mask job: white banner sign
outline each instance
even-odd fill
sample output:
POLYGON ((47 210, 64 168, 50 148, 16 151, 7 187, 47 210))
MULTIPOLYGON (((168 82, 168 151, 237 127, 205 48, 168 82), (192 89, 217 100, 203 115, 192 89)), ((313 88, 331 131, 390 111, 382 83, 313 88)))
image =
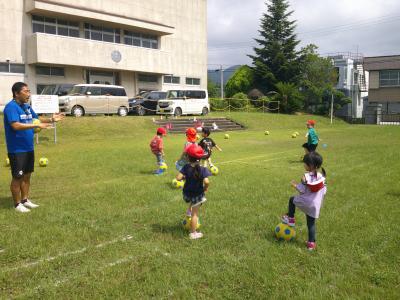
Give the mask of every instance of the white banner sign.
POLYGON ((58 96, 56 95, 31 95, 31 101, 33 110, 37 113, 58 113, 59 111, 59 103, 58 96))

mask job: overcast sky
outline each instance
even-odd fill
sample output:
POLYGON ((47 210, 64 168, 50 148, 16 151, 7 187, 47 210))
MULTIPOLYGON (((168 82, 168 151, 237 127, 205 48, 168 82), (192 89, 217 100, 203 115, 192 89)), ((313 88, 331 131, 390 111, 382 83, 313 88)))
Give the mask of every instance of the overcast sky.
MULTIPOLYGON (((294 11, 292 18, 298 21, 296 31, 302 46, 312 43, 319 47, 319 53, 323 55, 336 52, 358 52, 368 56, 400 54, 400 0, 395 0, 289 0, 290 9, 294 11)), ((208 0, 208 58, 209 68, 214 68, 213 64, 233 65, 238 64, 250 64, 251 60, 245 54, 253 54, 252 48, 255 44, 253 38, 258 37, 258 31, 260 27, 260 19, 266 10, 265 0, 208 0)))

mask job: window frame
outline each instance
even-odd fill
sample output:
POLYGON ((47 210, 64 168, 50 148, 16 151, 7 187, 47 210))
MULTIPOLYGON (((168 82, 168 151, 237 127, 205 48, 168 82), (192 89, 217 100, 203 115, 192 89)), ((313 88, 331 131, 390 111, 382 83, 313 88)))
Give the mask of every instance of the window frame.
POLYGON ((393 70, 380 70, 379 73, 379 86, 380 88, 391 87, 400 87, 400 70, 395 69, 393 70), (383 77, 388 77, 386 78, 381 78, 383 77), (393 75, 396 74, 397 72, 397 75, 393 75))

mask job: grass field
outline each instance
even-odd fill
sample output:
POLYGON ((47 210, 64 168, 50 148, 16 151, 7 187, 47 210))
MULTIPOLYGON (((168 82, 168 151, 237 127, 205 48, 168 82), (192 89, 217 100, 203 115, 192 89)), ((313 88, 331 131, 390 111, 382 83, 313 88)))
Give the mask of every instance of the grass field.
MULTIPOLYGON (((327 119, 316 117, 316 128, 326 147, 320 149, 328 175, 328 193, 317 224, 317 250, 309 253, 304 245, 307 234, 304 214, 298 212, 297 238, 294 242, 286 243, 275 241, 273 229, 286 209, 289 197, 295 193, 288 182, 300 178, 304 169, 299 159, 303 151, 300 146, 304 141, 306 116, 232 113, 231 117, 245 125, 248 130, 230 133, 230 139, 223 139, 223 133, 211 135, 224 151, 214 153, 214 161, 221 173, 212 179, 208 199, 201 212, 203 239, 191 242, 180 224, 186 209, 179 190, 171 189, 170 183, 176 173, 173 166, 183 147, 184 135, 170 135, 165 139, 168 173, 159 177, 151 175, 155 162, 148 145, 156 130, 149 117, 102 117, 67 118, 58 128, 58 145, 53 144, 51 130, 40 134, 40 143, 36 148, 36 170, 32 178, 31 199, 42 206, 28 214, 19 214, 14 211, 9 189, 10 173, 7 167, 1 166, 0 188, 0 298, 48 298, 71 299, 127 298, 138 299, 148 298, 281 299, 400 299, 400 232, 397 228, 400 214, 400 126, 352 126, 337 120, 332 126, 327 119), (50 162, 47 168, 38 168, 38 158, 46 156, 50 162), (290 138, 293 131, 302 133, 297 139, 290 138), (266 128, 271 132, 269 136, 263 135, 266 128)), ((0 160, 6 157, 2 127, 0 160)))

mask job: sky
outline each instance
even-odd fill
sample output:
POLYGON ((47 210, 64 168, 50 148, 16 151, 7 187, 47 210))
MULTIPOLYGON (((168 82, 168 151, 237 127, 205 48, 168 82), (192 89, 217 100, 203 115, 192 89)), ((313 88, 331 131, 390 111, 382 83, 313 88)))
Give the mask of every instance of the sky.
MULTIPOLYGON (((400 54, 400 0, 385 0, 381 1, 371 0, 289 0, 290 9, 293 13, 291 18, 296 21, 296 35, 301 42, 300 47, 312 43, 318 46, 318 52, 324 56, 331 53, 344 52, 358 53, 367 56, 375 56, 400 54)), ((208 61, 210 69, 217 68, 221 63, 225 67, 240 64, 251 64, 251 60, 246 55, 254 53, 252 47, 257 45, 253 39, 259 37, 260 21, 262 14, 267 11, 264 0, 208 0, 208 61)))

